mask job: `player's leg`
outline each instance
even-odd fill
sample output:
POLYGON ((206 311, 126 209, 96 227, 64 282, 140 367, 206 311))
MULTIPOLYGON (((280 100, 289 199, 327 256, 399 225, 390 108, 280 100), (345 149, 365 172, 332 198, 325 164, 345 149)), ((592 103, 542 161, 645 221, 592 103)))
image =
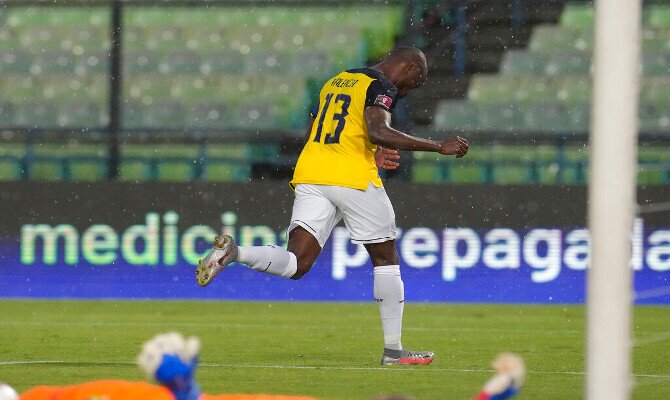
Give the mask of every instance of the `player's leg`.
POLYGON ((385 365, 396 364, 429 364, 434 359, 434 353, 427 351, 413 351, 404 348, 401 343, 402 329, 402 320, 404 308, 404 286, 401 276, 398 256, 395 246, 395 239, 380 243, 366 243, 365 247, 370 255, 374 268, 374 297, 379 304, 384 340, 384 349, 381 363, 385 365))
POLYGON ((300 279, 309 271, 316 260, 322 249, 322 248, 318 241, 311 233, 301 226, 299 225, 293 228, 289 233, 288 251, 296 255, 297 261, 297 271, 292 277, 292 279, 300 279))
POLYGON ((337 204, 342 211, 344 221, 351 235, 352 242, 365 245, 374 267, 374 296, 379 305, 384 339, 384 354, 382 358, 382 364, 427 364, 431 362, 434 356, 432 352, 418 352, 404 349, 401 342, 402 322, 404 307, 404 287, 400 272, 399 259, 395 246, 396 229, 395 222, 395 213, 383 187, 377 188, 371 185, 364 191, 342 188, 342 193, 337 204))
POLYGON ((288 228, 289 239, 287 248, 289 253, 295 256, 296 263, 295 270, 290 278, 295 279, 300 279, 309 271, 320 253, 333 228, 341 219, 341 214, 334 204, 329 200, 327 195, 324 191, 325 186, 319 185, 298 184, 295 190, 295 199, 292 211, 291 222, 288 228))
POLYGON ((262 246, 238 246, 230 236, 225 235, 216 238, 212 249, 206 257, 200 261, 196 273, 196 281, 202 286, 206 286, 223 268, 234 262, 242 263, 257 271, 281 277, 298 279, 304 275, 315 261, 330 233, 341 217, 335 206, 323 196, 318 187, 314 185, 297 185, 291 224, 289 228, 289 240, 288 251, 276 245, 262 246))
POLYGON ((384 348, 391 350, 402 350, 401 338, 402 322, 404 307, 404 286, 401 276, 399 262, 395 246, 395 239, 380 243, 369 243, 364 245, 369 254, 374 268, 373 272, 374 278, 373 296, 379 305, 384 338, 384 348))
POLYGON ((201 286, 207 286, 219 272, 232 263, 238 262, 260 272, 282 277, 291 278, 297 270, 297 260, 295 255, 276 245, 260 246, 238 246, 230 235, 223 235, 215 238, 212 248, 204 259, 200 260, 196 272, 196 281, 201 286))

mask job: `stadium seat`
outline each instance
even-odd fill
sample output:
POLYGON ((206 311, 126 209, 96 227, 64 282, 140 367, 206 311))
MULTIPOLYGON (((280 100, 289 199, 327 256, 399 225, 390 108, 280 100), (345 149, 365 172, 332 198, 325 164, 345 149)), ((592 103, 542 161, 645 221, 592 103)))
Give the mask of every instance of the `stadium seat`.
POLYGON ((454 162, 442 160, 436 161, 415 161, 412 171, 412 182, 431 184, 447 182, 454 183, 484 183, 481 170, 481 165, 465 162, 458 161, 454 162))
POLYGON ((191 51, 183 50, 185 51, 176 51, 168 53, 158 59, 157 72, 164 75, 189 74, 196 74, 200 73, 201 61, 199 54, 191 51))
POLYGON ((231 107, 225 104, 218 102, 214 103, 199 103, 189 108, 187 114, 186 127, 192 129, 223 129, 228 128, 228 121, 235 116, 231 107))
POLYGON ((547 54, 558 51, 591 51, 593 42, 592 37, 592 32, 585 30, 580 30, 547 24, 536 26, 533 30, 529 44, 529 49, 542 54, 547 54))
POLYGON ((468 99, 479 104, 490 103, 501 103, 509 101, 509 96, 514 93, 520 79, 513 76, 509 76, 489 74, 473 75, 468 91, 468 99))
POLYGON ((74 156, 70 161, 70 180, 79 182, 98 181, 102 180, 106 177, 107 171, 107 167, 106 160, 102 159, 98 161, 78 160, 74 156))
POLYGON ((644 20, 644 25, 653 28, 670 28, 670 8, 668 5, 660 4, 653 4, 645 7, 644 20))
POLYGON ((648 53, 665 52, 665 53, 670 52, 670 28, 660 28, 648 29, 643 29, 641 33, 643 50, 648 53))
POLYGON ((289 128, 288 122, 280 116, 276 105, 262 100, 258 101, 250 100, 240 105, 237 113, 237 117, 230 121, 231 127, 247 130, 267 130, 276 127, 289 128))
POLYGON ((670 183, 669 175, 668 170, 668 165, 658 164, 659 165, 648 164, 644 164, 640 166, 637 175, 637 185, 653 185, 666 184, 670 183))
POLYGON ((588 75, 590 71, 591 61, 591 54, 587 52, 564 52, 560 53, 551 53, 548 57, 544 72, 548 75, 588 75))
POLYGON ((592 4, 568 4, 561 15, 560 20, 560 25, 573 28, 582 29, 590 28, 593 26, 595 13, 592 4))
POLYGON ((163 54, 168 54, 174 52, 187 51, 185 40, 183 27, 174 24, 166 23, 165 25, 144 27, 144 39, 138 44, 143 45, 143 49, 163 54))
POLYGON ((554 80, 544 77, 529 75, 531 76, 525 76, 517 77, 513 80, 509 81, 510 90, 507 97, 507 103, 514 102, 527 104, 548 101, 555 97, 556 90, 554 80))
POLYGON ((492 131, 513 132, 518 131, 524 127, 524 118, 521 105, 512 103, 506 104, 489 104, 481 106, 479 109, 480 116, 478 120, 478 127, 483 130, 492 131))
POLYGON ((123 62, 124 74, 130 77, 134 74, 153 73, 158 71, 158 64, 160 59, 159 55, 149 51, 128 51, 123 54, 123 62))
POLYGON ((60 30, 51 28, 47 26, 36 25, 36 26, 23 29, 18 32, 17 42, 21 49, 30 50, 35 53, 39 53, 60 48, 62 31, 60 30))
POLYGON ((412 182, 427 184, 445 182, 448 177, 444 176, 444 172, 437 160, 433 160, 421 161, 421 156, 415 158, 412 168, 412 182))
POLYGON ((182 182, 193 180, 194 174, 195 163, 183 160, 170 160, 166 159, 158 162, 156 179, 161 181, 182 182))
POLYGON ((460 100, 443 100, 438 103, 437 108, 433 122, 433 127, 438 130, 457 131, 471 131, 478 127, 478 123, 479 111, 477 105, 471 102, 460 100))
POLYGON ((18 104, 16 108, 14 121, 16 126, 24 128, 46 128, 58 126, 58 120, 57 116, 58 106, 55 102, 42 102, 29 102, 18 104))
POLYGON ((2 103, 0 106, 0 127, 10 127, 15 124, 14 107, 11 103, 2 103))
POLYGON ((650 53, 648 52, 643 54, 643 75, 648 76, 666 76, 670 75, 670 52, 662 53, 650 53))
POLYGON ((656 77, 645 78, 641 82, 641 96, 640 98, 642 103, 646 103, 658 105, 670 106, 670 76, 660 76, 656 77))
POLYGON ((205 168, 204 179, 211 182, 244 182, 248 180, 250 176, 250 166, 225 162, 211 161, 207 163, 205 168))
POLYGON ((658 133, 664 132, 670 135, 670 109, 667 104, 651 103, 640 103, 640 128, 644 131, 658 133))
MULTIPOLYGON (((482 163, 464 163, 459 160, 454 162, 450 162, 449 171, 448 169, 449 182, 458 183, 464 183, 468 184, 473 183, 485 183, 484 174, 482 174, 482 163)), ((486 182, 489 183, 496 183, 494 182, 486 182)))
POLYGON ((244 57, 231 51, 220 51, 206 54, 201 57, 200 73, 204 75, 229 74, 242 73, 247 69, 244 57))
POLYGON ((328 56, 321 52, 312 52, 310 53, 304 54, 294 58, 294 61, 291 66, 290 72, 294 74, 303 75, 314 77, 322 78, 332 74, 334 72, 330 63, 328 56))
POLYGON ((591 81, 588 75, 566 75, 564 76, 557 76, 550 79, 552 90, 552 98, 546 101, 556 101, 570 105, 589 103, 590 99, 591 93, 591 81))
POLYGON ((501 73, 508 75, 541 74, 545 73, 545 65, 546 63, 545 56, 541 54, 524 50, 511 50, 504 53, 501 68, 501 73))
POLYGON ((293 72, 292 70, 294 61, 300 62, 300 57, 292 57, 287 54, 278 53, 275 51, 264 51, 251 54, 247 59, 247 63, 244 69, 244 71, 250 74, 270 74, 274 75, 293 72))
POLYGON ((33 161, 31 168, 30 179, 38 181, 59 181, 63 180, 63 164, 61 160, 55 159, 49 160, 37 160, 33 161))
POLYGON ((545 133, 551 135, 558 135, 573 132, 578 128, 583 132, 585 127, 580 127, 570 120, 568 110, 564 105, 557 103, 532 104, 526 108, 524 119, 524 126, 527 131, 538 133, 545 133))
POLYGON ((0 158, 0 181, 9 181, 16 180, 20 179, 20 165, 16 160, 12 159, 4 158, 0 158))
POLYGON ((57 115, 58 126, 62 127, 83 128, 100 128, 104 126, 106 121, 106 111, 99 109, 97 105, 93 103, 72 102, 70 103, 63 104, 58 108, 57 115))
POLYGON ((119 170, 119 180, 127 182, 138 182, 147 181, 151 179, 150 169, 146 161, 130 160, 122 160, 119 170))
POLYGON ((148 105, 137 105, 127 108, 130 119, 126 119, 127 127, 132 128, 149 128, 156 129, 160 128, 176 130, 184 128, 185 122, 185 113, 181 103, 175 101, 165 100, 157 100, 148 105), (133 124, 129 124, 132 120, 133 124))
POLYGON ((7 49, 0 53, 0 71, 3 75, 10 74, 20 74, 25 76, 30 73, 30 66, 31 66, 33 57, 29 52, 11 49, 7 49))
POLYGON ((74 72, 76 76, 95 75, 107 75, 110 69, 109 62, 109 53, 97 53, 91 52, 91 53, 75 58, 74 63, 74 72))
POLYGON ((509 185, 512 184, 522 184, 533 183, 529 176, 529 169, 521 165, 506 165, 503 163, 493 168, 493 181, 497 184, 509 185))
POLYGON ((30 68, 32 73, 37 75, 44 74, 42 75, 65 74, 73 74, 75 66, 75 57, 71 54, 60 52, 46 52, 42 53, 38 53, 33 59, 30 68))

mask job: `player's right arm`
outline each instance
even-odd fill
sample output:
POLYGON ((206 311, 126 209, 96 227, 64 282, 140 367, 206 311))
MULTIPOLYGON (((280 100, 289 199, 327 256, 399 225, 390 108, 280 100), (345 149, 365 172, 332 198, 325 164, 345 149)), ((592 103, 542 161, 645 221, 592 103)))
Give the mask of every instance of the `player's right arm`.
POLYGON ((443 141, 438 141, 410 136, 391 127, 391 113, 383 108, 376 106, 370 106, 365 109, 364 114, 370 140, 374 144, 393 149, 412 151, 420 151, 437 152, 444 155, 454 155, 458 158, 461 158, 467 154, 469 146, 467 140, 459 136, 450 137, 443 141))

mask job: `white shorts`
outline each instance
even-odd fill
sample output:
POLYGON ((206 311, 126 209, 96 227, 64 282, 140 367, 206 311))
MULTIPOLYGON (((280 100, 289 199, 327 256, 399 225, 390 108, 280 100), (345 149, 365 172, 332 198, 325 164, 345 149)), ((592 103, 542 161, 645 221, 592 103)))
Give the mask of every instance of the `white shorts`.
POLYGON ((343 219, 351 237, 352 243, 361 244, 379 243, 396 239, 395 213, 388 197, 383 187, 376 187, 370 183, 365 191, 361 190, 337 186, 306 184, 298 184, 295 189, 295 199, 288 233, 297 226, 301 226, 313 235, 322 247, 339 221, 343 219))

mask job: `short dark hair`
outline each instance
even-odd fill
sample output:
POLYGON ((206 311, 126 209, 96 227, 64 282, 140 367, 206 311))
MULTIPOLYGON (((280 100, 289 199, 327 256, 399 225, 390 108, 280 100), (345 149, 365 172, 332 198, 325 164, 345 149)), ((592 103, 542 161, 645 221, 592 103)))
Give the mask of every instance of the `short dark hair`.
POLYGON ((400 46, 390 51, 386 57, 386 60, 401 60, 411 63, 422 70, 424 76, 427 75, 427 64, 425 54, 419 49, 415 47, 411 46, 400 46))

